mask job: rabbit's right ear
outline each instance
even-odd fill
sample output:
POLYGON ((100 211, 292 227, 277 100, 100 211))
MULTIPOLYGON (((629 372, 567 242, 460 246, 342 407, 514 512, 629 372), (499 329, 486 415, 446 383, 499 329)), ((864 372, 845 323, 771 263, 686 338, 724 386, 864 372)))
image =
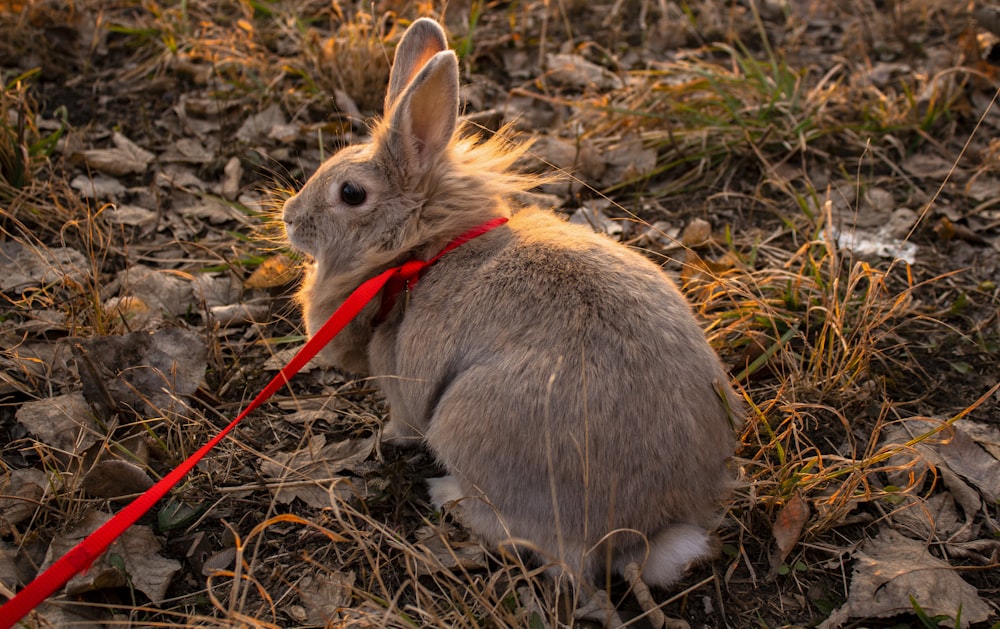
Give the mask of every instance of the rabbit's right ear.
POLYGON ((387 114, 414 77, 435 54, 447 50, 447 42, 445 33, 440 25, 430 18, 419 18, 409 27, 396 47, 395 56, 390 72, 389 85, 384 104, 384 110, 387 114))
POLYGON ((428 60, 395 101, 389 113, 384 136, 379 147, 406 177, 418 178, 430 170, 445 151, 456 131, 459 103, 459 74, 457 57, 451 50, 436 53, 428 60))

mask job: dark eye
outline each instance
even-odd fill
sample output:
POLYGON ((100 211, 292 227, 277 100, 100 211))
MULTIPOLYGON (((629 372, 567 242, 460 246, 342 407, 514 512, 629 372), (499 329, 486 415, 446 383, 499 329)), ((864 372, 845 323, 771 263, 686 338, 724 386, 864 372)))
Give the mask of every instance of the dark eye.
POLYGON ((366 199, 366 190, 361 186, 351 182, 346 182, 342 184, 340 191, 341 200, 348 205, 355 206, 362 204, 366 199))

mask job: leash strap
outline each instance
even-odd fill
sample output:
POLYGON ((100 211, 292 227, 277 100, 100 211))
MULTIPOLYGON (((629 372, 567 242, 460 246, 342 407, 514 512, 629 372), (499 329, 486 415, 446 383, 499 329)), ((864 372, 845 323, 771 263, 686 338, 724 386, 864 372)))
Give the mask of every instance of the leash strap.
POLYGON ((202 447, 40 574, 12 598, 0 607, 0 629, 9 629, 75 575, 86 570, 127 528, 133 524, 158 502, 249 414, 260 406, 282 387, 356 316, 392 280, 399 280, 399 286, 413 286, 423 270, 457 247, 507 222, 505 217, 493 219, 466 232, 451 242, 439 253, 428 261, 413 260, 389 269, 359 286, 330 317, 323 325, 235 419, 202 447))

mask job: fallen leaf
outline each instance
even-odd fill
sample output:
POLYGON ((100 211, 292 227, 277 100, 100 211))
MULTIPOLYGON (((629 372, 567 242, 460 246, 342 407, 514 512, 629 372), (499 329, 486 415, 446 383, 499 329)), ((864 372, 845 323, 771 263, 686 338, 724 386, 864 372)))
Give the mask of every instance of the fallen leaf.
POLYGON ((91 339, 74 339, 74 354, 81 363, 80 372, 84 395, 92 405, 109 413, 114 409, 108 405, 123 406, 134 409, 141 415, 158 415, 172 411, 177 407, 184 408, 181 398, 192 394, 202 382, 207 365, 207 349, 201 336, 191 331, 178 328, 167 328, 151 333, 143 331, 120 336, 108 336, 91 339))
POLYGON ((776 575, 778 570, 799 540, 802 530, 810 515, 810 510, 808 504, 799 494, 795 494, 780 509, 773 525, 772 531, 776 547, 771 559, 771 574, 776 575))
POLYGON ((455 569, 465 570, 477 570, 486 568, 485 550, 480 543, 473 541, 455 541, 458 529, 449 523, 435 526, 429 525, 423 527, 416 532, 416 548, 423 551, 423 556, 416 564, 417 574, 454 573, 455 569))
POLYGON ((605 234, 614 238, 619 238, 623 232, 622 222, 613 220, 607 216, 604 212, 607 208, 606 204, 601 203, 587 202, 570 217, 569 222, 571 223, 589 226, 596 232, 605 234))
POLYGON ((834 629, 843 625, 851 618, 883 618, 913 612, 910 596, 931 616, 941 615, 954 619, 961 610, 961 627, 985 621, 992 615, 992 610, 979 596, 976 589, 961 578, 951 565, 929 554, 925 543, 910 539, 890 529, 885 529, 855 553, 856 564, 853 571, 847 601, 819 625, 819 629, 834 629))
MULTIPOLYGON (((68 596, 108 588, 133 587, 146 595, 156 605, 164 601, 172 578, 181 569, 180 562, 160 556, 161 546, 150 529, 143 526, 131 526, 94 562, 87 572, 77 574, 66 583, 65 591, 68 596), (120 567, 114 566, 120 561, 120 567)), ((45 569, 74 547, 87 536, 110 519, 111 515, 95 511, 91 511, 85 515, 79 524, 65 533, 54 538, 48 549, 41 570, 45 569)))
POLYGON ((268 139, 282 142, 295 140, 299 133, 298 126, 290 124, 286 121, 284 113, 278 105, 271 105, 263 111, 248 118, 236 133, 237 139, 250 143, 259 143, 268 139))
POLYGON ((159 217, 155 211, 135 205, 122 204, 109 206, 101 214, 110 222, 117 225, 123 225, 145 229, 154 227, 159 217))
POLYGON ((258 289, 275 288, 287 285, 296 280, 299 276, 300 267, 290 258, 284 254, 276 254, 265 259, 251 274, 244 283, 245 288, 258 289))
POLYGON ((96 201, 113 201, 125 194, 126 188, 119 180, 102 175, 97 175, 92 178, 85 175, 79 175, 70 182, 71 187, 81 193, 83 197, 96 201))
POLYGON ((570 54, 549 54, 546 58, 548 69, 546 76, 548 80, 557 85, 572 89, 581 90, 589 88, 595 88, 600 90, 619 89, 625 85, 622 79, 605 68, 593 63, 578 55, 570 54))
POLYGON ((143 468, 124 460, 105 460, 97 463, 86 473, 81 482, 81 486, 88 496, 107 499, 115 499, 134 494, 139 494, 152 487, 154 481, 143 468))
POLYGON ((60 452, 74 456, 82 453, 99 440, 101 431, 94 419, 94 414, 82 393, 73 392, 49 398, 24 403, 16 412, 15 419, 42 443, 60 452))
POLYGON ((38 509, 44 502, 49 486, 48 478, 43 471, 32 468, 23 468, 9 471, 0 476, 0 536, 6 537, 14 533, 17 526, 32 517, 38 509))
POLYGON ((334 571, 305 576, 297 583, 296 590, 300 600, 304 605, 306 613, 302 622, 312 625, 323 626, 329 626, 331 620, 336 618, 341 608, 349 606, 352 601, 352 594, 356 577, 354 572, 334 571))
POLYGON ((301 450, 274 454, 260 463, 260 470, 264 476, 287 483, 271 488, 275 500, 286 504, 297 498, 313 507, 322 508, 329 507, 331 503, 331 491, 345 498, 351 495, 350 480, 340 474, 351 471, 366 460, 374 448, 376 438, 352 439, 327 444, 325 435, 315 435, 301 450))
POLYGON ((657 151, 652 148, 646 148, 641 137, 635 134, 629 134, 602 152, 606 163, 606 169, 601 179, 602 185, 609 186, 640 178, 650 172, 656 167, 657 159, 657 151))
POLYGON ((115 132, 112 137, 114 148, 85 150, 82 154, 87 166, 95 170, 114 176, 121 176, 131 174, 143 174, 156 155, 140 147, 119 132, 115 132))
POLYGON ((236 199, 239 193, 240 183, 243 172, 242 164, 239 158, 235 156, 229 159, 224 169, 224 176, 220 186, 219 192, 222 197, 228 200, 232 201, 236 199))
POLYGON ((0 243, 0 292, 20 292, 30 287, 43 286, 57 282, 65 282, 82 283, 90 274, 90 266, 85 256, 77 250, 66 247, 29 247, 16 240, 6 240, 0 243))
POLYGON ((181 215, 205 220, 214 225, 235 221, 248 225, 249 221, 246 215, 231 204, 221 199, 213 197, 204 197, 192 205, 176 209, 181 215))
POLYGON ((683 244, 688 247, 698 247, 707 243, 711 240, 711 224, 706 220, 699 218, 693 218, 685 227, 681 233, 680 239, 683 244))
POLYGON ((952 541, 962 542, 967 540, 952 540, 952 536, 963 527, 953 495, 948 491, 938 491, 926 498, 907 494, 904 502, 889 515, 895 527, 918 539, 934 539, 947 540, 950 546, 952 541))
MULTIPOLYGON (((122 296, 126 296, 139 300, 145 308, 156 314, 164 314, 175 316, 184 314, 195 304, 194 289, 190 276, 156 269, 140 264, 134 264, 119 273, 117 277, 121 286, 122 296)), ((105 309, 111 311, 110 302, 105 304, 105 309)), ((131 306, 124 311, 131 312, 131 306)))

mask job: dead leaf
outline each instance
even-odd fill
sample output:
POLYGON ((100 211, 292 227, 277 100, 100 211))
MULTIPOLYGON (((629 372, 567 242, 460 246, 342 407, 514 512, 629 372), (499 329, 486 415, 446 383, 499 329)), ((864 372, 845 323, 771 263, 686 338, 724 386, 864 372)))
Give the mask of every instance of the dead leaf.
POLYGON ((87 166, 95 170, 114 176, 122 176, 130 174, 143 174, 156 155, 140 147, 119 132, 114 132, 112 139, 115 148, 85 150, 82 155, 87 166))
POLYGON ((0 243, 0 292, 20 292, 30 287, 41 286, 61 281, 66 282, 82 283, 90 274, 88 261, 84 255, 75 249, 64 247, 29 247, 16 240, 6 240, 0 243))
POLYGON ((158 220, 158 215, 155 211, 135 205, 122 204, 117 206, 113 205, 105 209, 101 214, 103 216, 112 223, 118 225, 123 225, 145 229, 151 228, 155 226, 158 220))
POLYGON ((636 134, 629 134, 605 150, 603 154, 607 167, 601 179, 603 185, 608 186, 638 179, 650 172, 656 167, 657 159, 657 151, 652 148, 646 148, 641 137, 636 134))
POLYGON ((248 217, 233 205, 221 199, 207 196, 188 206, 176 209, 182 215, 206 220, 210 223, 216 225, 231 221, 237 221, 249 226, 248 217))
POLYGON ((416 564, 417 574, 453 573, 456 569, 467 570, 477 570, 486 568, 485 550, 480 543, 473 541, 455 541, 459 529, 449 524, 443 524, 435 526, 429 525, 416 531, 417 548, 423 551, 424 558, 416 564))
POLYGON ((603 67, 593 63, 578 55, 570 54, 549 54, 546 58, 548 69, 546 77, 554 84, 571 89, 582 90, 589 88, 595 88, 600 90, 619 89, 623 87, 624 83, 620 77, 603 67))
POLYGON ((330 621, 336 618, 341 608, 349 606, 352 601, 352 594, 356 577, 355 572, 333 572, 304 576, 297 584, 296 591, 305 608, 305 617, 300 621, 307 624, 321 626, 329 626, 330 621))
POLYGON ((693 218, 683 230, 680 237, 683 244, 688 247, 698 247, 708 243, 711 239, 711 224, 706 220, 699 218, 693 218))
POLYGON ((265 259, 252 273, 244 283, 245 288, 256 289, 276 288, 290 284, 299 277, 300 267, 290 258, 284 254, 276 254, 265 259))
POLYGON ((218 322, 220 326, 225 327, 254 323, 267 323, 271 318, 271 304, 265 301, 257 301, 244 303, 214 306, 209 309, 213 319, 218 322))
POLYGON ((84 395, 91 404, 107 413, 115 410, 108 405, 133 408, 142 415, 157 415, 172 411, 177 407, 184 408, 182 398, 192 394, 202 382, 207 365, 207 351, 203 339, 194 332, 178 328, 166 328, 152 333, 142 331, 120 336, 108 336, 91 339, 76 339, 73 344, 74 354, 81 363, 80 372, 84 395))
POLYGON ((60 452, 75 456, 83 452, 99 440, 101 431, 94 419, 94 414, 82 393, 74 392, 66 394, 25 403, 17 410, 14 418, 42 443, 60 452))
POLYGON ((287 482, 287 485, 270 488, 276 501, 287 503, 298 498, 310 505, 319 508, 329 507, 331 503, 331 491, 346 498, 351 494, 350 481, 341 473, 352 471, 369 457, 375 446, 375 436, 362 439, 351 439, 327 444, 325 435, 315 435, 301 450, 274 454, 270 459, 261 461, 260 468, 262 474, 272 479, 287 482))
POLYGON ((44 471, 32 468, 14 469, 0 476, 0 536, 6 537, 12 534, 18 525, 32 517, 44 500, 49 487, 49 480, 44 471))
POLYGON ((808 504, 799 494, 795 494, 782 507, 778 513, 772 528, 773 535, 776 547, 771 559, 771 574, 776 575, 779 568, 798 542, 804 526, 810 515, 810 509, 808 504))
POLYGON ((290 124, 286 121, 284 113, 278 105, 271 105, 263 111, 248 118, 236 133, 238 139, 251 144, 256 144, 268 139, 283 142, 290 142, 296 140, 299 134, 299 129, 297 125, 290 124))
POLYGON ((92 178, 85 175, 79 175, 70 182, 70 186, 79 192, 85 198, 100 202, 116 200, 126 193, 126 188, 119 180, 102 175, 97 175, 92 178))
POLYGON ((124 460, 106 460, 96 463, 86 474, 81 481, 81 487, 89 496, 107 499, 114 499, 134 494, 139 494, 153 486, 154 482, 143 468, 124 460))
MULTIPOLYGON (((132 526, 125 531, 94 563, 86 572, 78 574, 69 580, 65 587, 66 594, 71 596, 85 592, 108 588, 133 587, 143 593, 154 603, 158 604, 164 601, 173 576, 180 570, 180 562, 159 556, 160 544, 150 529, 143 526, 132 526)), ((48 549, 41 570, 45 569, 74 547, 88 535, 111 518, 109 514, 93 511, 87 513, 77 526, 54 539, 48 549)))
MULTIPOLYGON (((932 438, 916 445, 917 450, 923 454, 931 464, 939 467, 945 465, 976 489, 989 504, 1000 504, 1000 461, 992 454, 979 445, 965 430, 966 420, 946 428, 932 438)), ((927 433, 939 427, 940 423, 924 420, 914 419, 897 424, 897 428, 886 433, 886 442, 891 443, 900 443, 919 435, 927 433)))
POLYGON ((238 196, 243 172, 242 164, 239 158, 234 156, 229 159, 224 169, 224 176, 219 186, 219 194, 224 198, 230 201, 236 200, 238 196))
POLYGON ((195 138, 188 137, 179 139, 169 147, 160 157, 161 162, 176 162, 194 164, 206 164, 211 162, 215 157, 214 153, 205 148, 204 144, 195 138))
MULTIPOLYGON (((953 495, 947 491, 937 491, 925 499, 919 496, 907 495, 904 503, 893 511, 890 517, 894 525, 915 539, 933 539, 948 540, 950 546, 952 536, 963 527, 953 495)), ((965 540, 953 540, 961 542, 965 540)))
POLYGON ((961 609, 961 627, 985 621, 992 615, 992 610, 979 596, 975 588, 963 580, 951 565, 929 554, 925 543, 910 539, 890 529, 884 529, 877 537, 868 541, 855 555, 856 562, 851 579, 848 600, 819 625, 820 629, 834 629, 843 625, 851 618, 883 618, 912 612, 911 595, 929 616, 943 615, 954 619, 961 609))
MULTIPOLYGON (((195 304, 194 291, 190 276, 156 269, 140 264, 134 264, 119 273, 117 278, 122 287, 122 297, 127 296, 139 300, 146 308, 157 314, 165 313, 172 316, 183 315, 195 304)), ((113 304, 105 303, 105 309, 110 311, 113 304)), ((131 313, 131 305, 124 310, 131 313)))
POLYGON ((609 206, 606 202, 586 202, 569 219, 570 223, 588 226, 596 232, 605 234, 616 239, 620 238, 623 232, 621 221, 616 221, 608 217, 605 212, 609 206))

